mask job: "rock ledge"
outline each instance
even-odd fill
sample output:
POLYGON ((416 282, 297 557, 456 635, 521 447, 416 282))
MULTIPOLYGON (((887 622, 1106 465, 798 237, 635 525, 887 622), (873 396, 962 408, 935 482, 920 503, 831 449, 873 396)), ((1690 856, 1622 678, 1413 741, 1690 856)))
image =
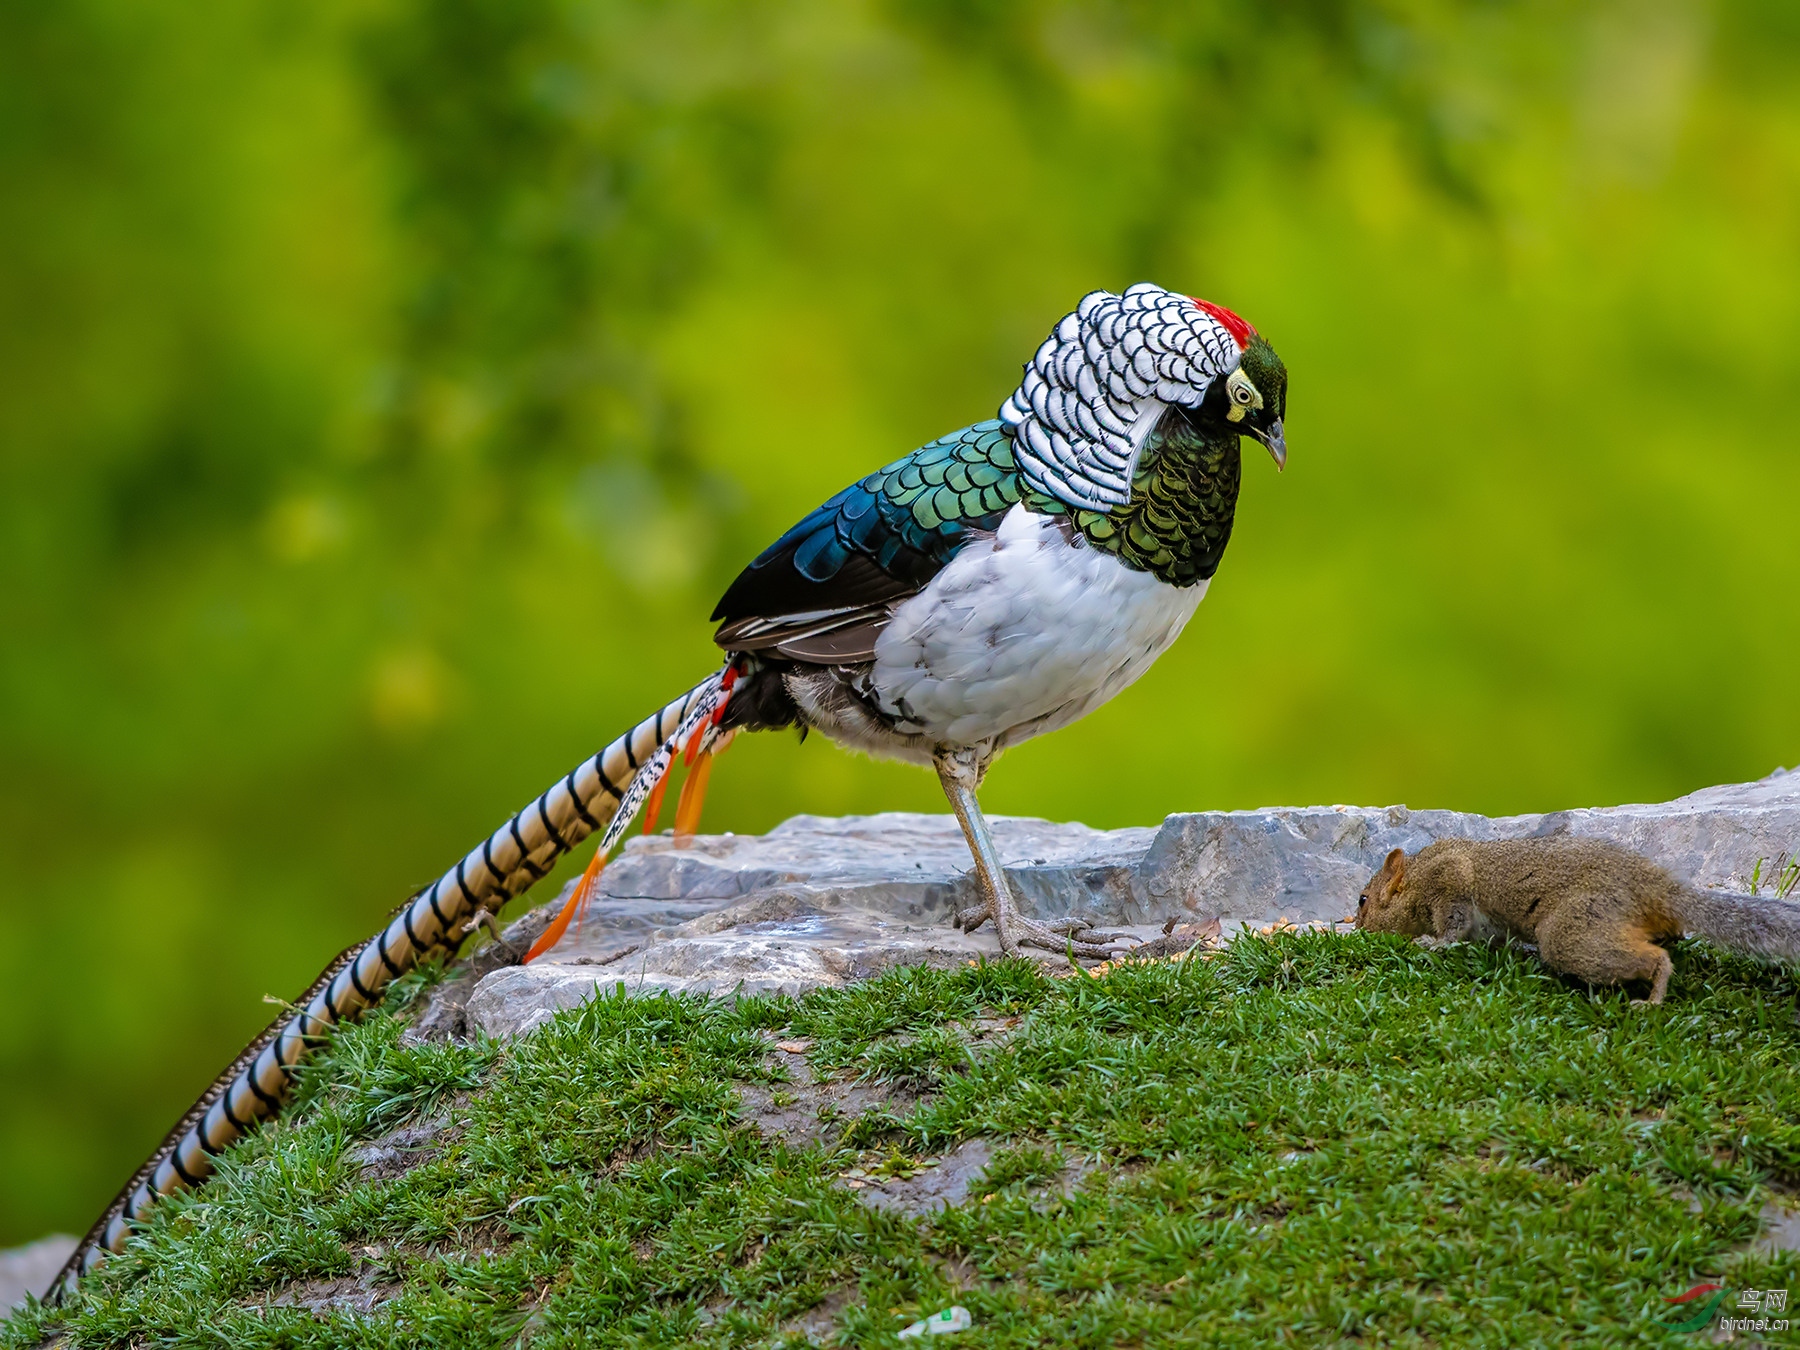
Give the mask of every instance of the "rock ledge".
MULTIPOLYGON (((668 835, 633 840, 603 875, 603 894, 555 951, 526 968, 475 959, 462 989, 468 1023, 496 1036, 521 1034, 601 991, 788 992, 844 984, 901 964, 955 965, 999 952, 990 928, 968 935, 949 926, 952 913, 976 899, 965 844, 951 816, 894 813, 859 817, 796 816, 763 836, 705 836, 678 850, 668 835)), ((1027 912, 1045 918, 1080 915, 1124 940, 1154 937, 1166 921, 1222 920, 1226 931, 1283 918, 1303 923, 1340 921, 1380 859, 1395 846, 1411 851, 1439 837, 1504 838, 1561 834, 1606 838, 1638 850, 1700 886, 1745 888, 1760 859, 1766 878, 1776 859, 1800 849, 1800 774, 1780 771, 1758 782, 1709 788, 1670 802, 1498 818, 1441 810, 1333 806, 1171 815, 1159 826, 1102 831, 1028 818, 994 818, 995 837, 1027 912)), ((514 926, 509 935, 540 930, 553 908, 547 905, 514 926)))

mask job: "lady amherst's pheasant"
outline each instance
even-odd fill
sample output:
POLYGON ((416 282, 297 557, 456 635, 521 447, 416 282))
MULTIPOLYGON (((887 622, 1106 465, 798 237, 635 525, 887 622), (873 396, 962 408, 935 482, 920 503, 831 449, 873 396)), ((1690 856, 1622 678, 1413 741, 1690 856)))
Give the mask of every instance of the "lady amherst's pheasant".
POLYGON ((431 955, 451 951, 591 832, 605 830, 599 850, 560 914, 524 959, 554 945, 590 894, 607 853, 648 798, 651 821, 677 754, 691 763, 675 818, 678 837, 693 831, 712 756, 741 730, 813 729, 846 746, 935 768, 973 853, 984 903, 958 917, 964 928, 992 919, 1005 953, 1027 943, 1095 955, 1068 923, 1053 927, 1020 916, 975 794, 989 765, 1007 747, 1078 720, 1137 679, 1176 638, 1200 602, 1228 544, 1240 480, 1240 435, 1254 435, 1283 466, 1287 372, 1271 346, 1231 310, 1141 283, 1118 295, 1096 290, 1052 329, 997 417, 943 437, 855 483, 806 516, 743 571, 714 611, 725 666, 579 766, 398 911, 381 934, 342 953, 287 1015, 254 1041, 178 1124, 89 1233, 65 1272, 70 1277, 125 1241, 130 1226, 159 1196, 204 1180, 215 1154, 281 1108, 293 1067, 335 1023, 361 1015, 391 980, 431 955))

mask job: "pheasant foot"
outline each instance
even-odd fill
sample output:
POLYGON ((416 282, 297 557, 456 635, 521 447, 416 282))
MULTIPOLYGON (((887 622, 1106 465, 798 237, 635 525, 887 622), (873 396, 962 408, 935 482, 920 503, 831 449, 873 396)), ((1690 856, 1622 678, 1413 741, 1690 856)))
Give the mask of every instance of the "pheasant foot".
POLYGON ((959 748, 936 755, 935 764, 945 792, 970 847, 984 902, 955 916, 955 926, 970 932, 992 919, 1004 954, 1018 956, 1020 946, 1027 945, 1090 959, 1103 959, 1111 954, 1110 947, 1077 937, 1090 927, 1081 919, 1066 919, 1045 923, 1019 915, 1016 900, 974 792, 986 768, 986 757, 973 748, 959 748))
POLYGON ((1078 935, 1087 933, 1090 925, 1083 919, 1071 918, 1045 922, 1030 919, 1018 914, 1013 904, 1004 905, 1001 917, 997 917, 995 903, 990 899, 982 904, 960 912, 954 920, 954 926, 964 931, 973 931, 992 918, 1000 935, 1003 952, 1016 956, 1018 946, 1032 946, 1061 953, 1066 952, 1083 959, 1107 959, 1119 953, 1117 944, 1099 945, 1078 935))

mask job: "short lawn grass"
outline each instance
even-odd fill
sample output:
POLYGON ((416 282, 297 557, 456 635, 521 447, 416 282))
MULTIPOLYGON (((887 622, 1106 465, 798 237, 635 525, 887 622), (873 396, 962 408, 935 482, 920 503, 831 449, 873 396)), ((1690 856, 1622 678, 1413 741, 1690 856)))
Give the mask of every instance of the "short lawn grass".
POLYGON ((1215 957, 1055 979, 1022 962, 904 972, 800 999, 601 998, 516 1043, 405 1045, 408 988, 321 1057, 288 1120, 236 1149, 204 1192, 166 1205, 129 1255, 109 1263, 65 1310, 27 1309, 6 1326, 4 1344, 278 1347, 805 1345, 795 1319, 825 1302, 824 1343, 882 1347, 911 1320, 958 1302, 975 1318, 954 1346, 1690 1344, 1701 1338, 1662 1327, 1670 1297, 1709 1277, 1760 1290, 1800 1286, 1795 1254, 1748 1254, 1764 1203, 1800 1180, 1800 1084, 1795 987, 1787 975, 1684 944, 1667 1004, 1648 1008, 1550 976, 1526 953, 1464 947, 1428 954, 1397 938, 1284 932, 1240 939, 1215 957), (861 1116, 831 1150, 766 1140, 739 1116, 733 1082, 771 1082, 775 1039, 804 1039, 816 1075, 896 1079, 926 1094, 916 1106, 861 1116), (842 1174, 884 1159, 930 1157, 978 1135, 999 1150, 962 1205, 919 1219, 864 1206, 842 1174), (359 1143, 448 1112, 458 1123, 401 1174, 372 1180, 352 1152, 359 1143), (369 1298, 286 1307, 273 1299, 335 1280, 369 1298), (1020 1019, 972 1053, 971 1026, 1020 1019), (1053 1184, 1077 1158, 1097 1163, 1071 1188, 1053 1184))

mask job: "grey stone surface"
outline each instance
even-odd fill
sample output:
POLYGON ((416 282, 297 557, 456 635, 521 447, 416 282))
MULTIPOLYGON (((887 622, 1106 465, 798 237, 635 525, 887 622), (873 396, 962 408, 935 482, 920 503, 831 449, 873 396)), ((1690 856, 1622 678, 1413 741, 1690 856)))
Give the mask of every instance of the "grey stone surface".
POLYGON ((42 1297, 61 1268, 75 1248, 76 1238, 67 1235, 54 1234, 27 1245, 0 1252, 0 1318, 21 1304, 30 1295, 42 1297))
POLYGON ((931 1160, 931 1166, 908 1177, 854 1182, 856 1197, 860 1203, 881 1211, 911 1216, 928 1215, 963 1203, 975 1181, 984 1174, 995 1152, 992 1142, 981 1136, 965 1140, 951 1151, 931 1160))
POLYGON ((1179 904, 1198 909, 1212 904, 1223 918, 1257 920, 1278 911, 1296 919, 1332 919, 1348 914, 1363 883, 1392 847, 1412 851, 1443 836, 1489 839, 1565 834, 1609 839, 1641 852, 1684 879, 1707 888, 1744 888, 1760 857, 1767 865, 1782 854, 1800 851, 1800 773, 1778 772, 1758 782, 1709 788, 1669 802, 1496 818, 1445 810, 1333 807, 1170 816, 1139 868, 1151 915, 1179 904))
MULTIPOLYGON (((863 979, 897 964, 959 965, 1000 951, 990 928, 968 935, 950 927, 951 916, 977 899, 966 846, 952 816, 894 813, 865 817, 795 817, 763 836, 702 836, 679 850, 670 836, 635 837, 602 875, 602 893, 557 948, 533 965, 504 968, 482 978, 466 1000, 467 1020, 494 1035, 520 1034, 604 989, 623 983, 629 991, 664 989, 711 993, 791 993, 863 979)), ((1158 833, 1152 828, 1106 831, 1029 819, 999 818, 993 822, 998 841, 1028 908, 1037 914, 1123 914, 1131 910, 1132 869, 1158 833)), ((1157 935, 1156 926, 1118 935, 1131 942, 1157 935)), ((1043 959, 1064 965, 1064 958, 1043 952, 1043 959)))
POLYGON ((345 1312, 366 1315, 401 1292, 401 1284, 382 1280, 373 1266, 363 1266, 359 1274, 292 1282, 265 1300, 264 1306, 300 1308, 310 1312, 319 1320, 326 1320, 331 1314, 345 1312))
POLYGON ((410 1122, 375 1139, 358 1144, 348 1151, 349 1159, 357 1165, 363 1180, 388 1180, 404 1175, 426 1162, 446 1143, 460 1133, 461 1123, 456 1118, 462 1103, 460 1099, 449 1112, 410 1122))
MULTIPOLYGON (((954 965, 999 952, 990 927, 968 935, 949 926, 952 914, 977 899, 966 846, 951 816, 893 813, 866 817, 795 817, 763 836, 705 836, 680 849, 668 835, 634 839, 603 875, 602 891, 578 929, 538 962, 484 972, 466 998, 467 1022, 497 1036, 522 1033, 602 989, 793 993, 850 982, 902 963, 954 965)), ((1025 818, 995 818, 995 837, 1026 912, 1044 918, 1080 915, 1125 943, 1150 939, 1166 922, 1222 917, 1226 931, 1279 919, 1330 923, 1350 913, 1356 893, 1390 848, 1413 850, 1439 837, 1503 838, 1564 833, 1612 839, 1639 850, 1701 887, 1744 887, 1757 862, 1800 849, 1800 774, 1777 773, 1757 782, 1706 789, 1671 802, 1494 818, 1445 810, 1336 806, 1170 815, 1160 826, 1104 831, 1025 818)))
POLYGON ((1761 1211, 1762 1229, 1748 1247, 1751 1254, 1769 1259, 1779 1259, 1783 1254, 1800 1251, 1800 1210, 1789 1207, 1792 1202, 1780 1203, 1772 1200, 1764 1204, 1761 1211))

